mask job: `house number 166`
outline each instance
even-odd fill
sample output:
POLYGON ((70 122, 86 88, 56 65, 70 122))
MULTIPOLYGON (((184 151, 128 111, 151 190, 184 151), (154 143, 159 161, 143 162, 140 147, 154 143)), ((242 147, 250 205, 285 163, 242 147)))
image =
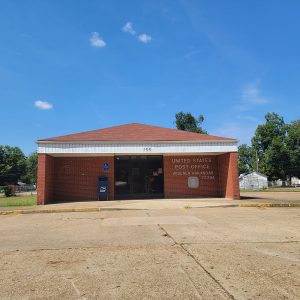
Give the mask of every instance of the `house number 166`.
POLYGON ((144 147, 144 151, 147 152, 148 152, 152 151, 151 147, 144 147))

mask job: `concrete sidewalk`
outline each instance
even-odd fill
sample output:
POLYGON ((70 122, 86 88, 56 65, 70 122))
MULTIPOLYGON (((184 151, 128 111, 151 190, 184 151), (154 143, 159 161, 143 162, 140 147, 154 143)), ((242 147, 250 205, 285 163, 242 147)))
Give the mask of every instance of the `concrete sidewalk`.
POLYGON ((180 209, 194 208, 213 207, 227 207, 238 206, 240 201, 235 201, 221 198, 201 199, 169 199, 125 200, 103 201, 72 202, 64 203, 50 204, 38 206, 30 206, 8 207, 0 207, 0 214, 37 213, 64 212, 88 212, 104 210, 135 210, 180 209))
POLYGON ((238 206, 249 207, 300 207, 300 202, 296 200, 287 200, 256 198, 250 198, 246 198, 241 200, 232 200, 221 198, 211 198, 175 199, 161 199, 125 200, 103 201, 74 202, 51 204, 39 206, 0 207, 0 215, 19 214, 48 213, 71 212, 97 212, 101 210, 103 211, 134 210, 154 210, 177 209, 205 208, 210 207, 234 207, 238 206))

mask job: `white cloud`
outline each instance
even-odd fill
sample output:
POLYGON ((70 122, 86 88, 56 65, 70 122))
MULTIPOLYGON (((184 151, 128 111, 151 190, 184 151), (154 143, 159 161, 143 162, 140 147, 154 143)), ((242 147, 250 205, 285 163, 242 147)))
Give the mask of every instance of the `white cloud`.
POLYGON ((90 42, 91 46, 99 48, 105 47, 106 46, 106 42, 101 38, 100 37, 98 32, 92 32, 90 39, 90 42))
POLYGON ((138 34, 138 36, 135 30, 134 30, 132 22, 127 22, 122 28, 122 30, 126 33, 128 33, 134 36, 140 41, 144 43, 149 43, 152 39, 153 38, 149 35, 144 33, 142 34, 138 34))
POLYGON ((128 34, 134 35, 136 34, 135 30, 133 28, 132 22, 127 22, 122 28, 122 30, 126 33, 130 33, 128 34))
POLYGON ((35 106, 40 109, 43 110, 49 110, 53 108, 53 104, 47 102, 47 101, 46 101, 39 100, 35 101, 35 106))
POLYGON ((138 36, 138 38, 141 42, 145 43, 149 43, 152 39, 152 37, 146 34, 142 34, 138 36))
POLYGON ((269 99, 266 98, 261 95, 261 92, 257 84, 249 84, 242 90, 241 99, 240 103, 234 108, 238 111, 246 111, 258 106, 264 105, 270 103, 269 99))

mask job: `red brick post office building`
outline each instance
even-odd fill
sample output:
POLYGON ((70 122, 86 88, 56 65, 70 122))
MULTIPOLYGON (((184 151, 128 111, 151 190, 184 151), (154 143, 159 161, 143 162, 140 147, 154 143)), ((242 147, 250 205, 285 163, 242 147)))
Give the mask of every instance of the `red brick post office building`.
POLYGON ((38 147, 38 204, 71 201, 89 201, 98 199, 98 176, 105 176, 108 181, 108 199, 178 198, 215 197, 223 197, 238 200, 240 196, 237 163, 237 140, 233 139, 182 131, 154 126, 134 123, 96 130, 50 138, 37 141, 38 147))

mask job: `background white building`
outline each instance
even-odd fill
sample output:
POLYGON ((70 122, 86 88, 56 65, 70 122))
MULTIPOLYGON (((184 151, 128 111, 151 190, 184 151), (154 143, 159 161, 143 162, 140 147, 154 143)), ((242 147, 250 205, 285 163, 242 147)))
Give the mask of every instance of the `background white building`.
POLYGON ((239 177, 239 183, 240 189, 254 189, 252 190, 259 189, 268 188, 268 180, 267 176, 258 172, 253 172, 246 175, 245 174, 241 174, 239 177))

